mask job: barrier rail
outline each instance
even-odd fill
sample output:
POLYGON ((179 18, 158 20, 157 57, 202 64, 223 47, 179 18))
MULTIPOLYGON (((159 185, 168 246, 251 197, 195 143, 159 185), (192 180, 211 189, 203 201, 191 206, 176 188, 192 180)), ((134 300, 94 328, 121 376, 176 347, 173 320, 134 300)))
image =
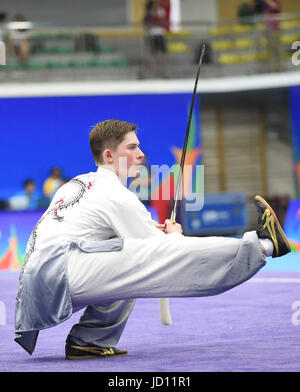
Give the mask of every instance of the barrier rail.
POLYGON ((0 81, 5 82, 9 81, 86 80, 116 80, 166 78, 186 78, 193 77, 201 43, 206 41, 208 48, 202 78, 266 73, 270 71, 270 61, 272 56, 268 44, 268 23, 276 21, 281 25, 278 40, 280 55, 278 70, 286 72, 296 70, 300 62, 300 13, 282 14, 272 17, 258 17, 227 20, 217 24, 206 21, 191 22, 169 27, 170 31, 166 33, 167 61, 165 67, 161 65, 162 70, 153 71, 151 64, 156 62, 148 46, 147 33, 142 24, 133 24, 126 26, 63 26, 54 23, 16 22, 7 23, 2 28, 2 35, 6 35, 6 65, 0 66, 0 81), (26 38, 30 45, 30 56, 26 62, 19 62, 12 47, 11 31, 26 30, 26 38))

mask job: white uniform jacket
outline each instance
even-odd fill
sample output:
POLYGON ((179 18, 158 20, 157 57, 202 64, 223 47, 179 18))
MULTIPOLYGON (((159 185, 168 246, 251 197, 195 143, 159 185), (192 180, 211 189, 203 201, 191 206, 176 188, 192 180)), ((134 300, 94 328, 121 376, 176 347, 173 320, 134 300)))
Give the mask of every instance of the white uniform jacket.
POLYGON ((123 245, 123 238, 147 238, 153 236, 166 236, 163 232, 156 228, 150 214, 136 196, 124 186, 114 172, 105 168, 98 168, 97 172, 93 172, 75 177, 57 191, 49 207, 34 228, 28 242, 24 263, 20 274, 15 313, 15 339, 30 355, 34 350, 39 330, 55 326, 69 318, 72 314, 72 304, 68 284, 67 268, 68 254, 70 247, 75 246, 86 252, 93 252, 116 251, 121 250, 123 245))

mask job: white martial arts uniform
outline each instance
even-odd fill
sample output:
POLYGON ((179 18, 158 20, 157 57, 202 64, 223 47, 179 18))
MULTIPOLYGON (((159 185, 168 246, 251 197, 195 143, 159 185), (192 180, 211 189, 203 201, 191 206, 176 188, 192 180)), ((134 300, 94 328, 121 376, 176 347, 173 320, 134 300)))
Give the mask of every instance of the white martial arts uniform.
MULTIPOLYGON (((218 237, 186 237, 178 233, 166 234, 156 228, 150 214, 136 196, 124 186, 113 171, 99 167, 96 173, 91 173, 77 177, 58 190, 53 199, 47 216, 34 235, 36 253, 45 242, 51 249, 63 239, 72 245, 67 248, 67 256, 62 263, 67 263, 67 296, 71 297, 73 312, 87 307, 78 324, 74 325, 70 332, 69 336, 79 344, 93 344, 104 347, 114 347, 118 342, 134 304, 135 298, 191 297, 217 295, 251 278, 266 263, 255 231, 246 233, 242 239, 218 237), (113 237, 124 238, 122 250, 106 252, 100 252, 96 245, 93 251, 93 245, 113 237), (85 183, 84 191, 79 184, 85 183)), ((26 330, 20 326, 19 331, 26 330)), ((53 262, 49 259, 48 266, 53 262)), ((64 320, 62 315, 59 322, 64 320)), ((31 347, 28 352, 34 351, 31 347)))

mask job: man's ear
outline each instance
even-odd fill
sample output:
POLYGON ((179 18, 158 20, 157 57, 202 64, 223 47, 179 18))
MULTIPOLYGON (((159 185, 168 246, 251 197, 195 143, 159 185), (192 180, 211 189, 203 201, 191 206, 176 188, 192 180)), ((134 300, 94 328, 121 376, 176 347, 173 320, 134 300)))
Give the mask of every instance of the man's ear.
POLYGON ((105 149, 103 152, 103 159, 105 163, 109 163, 109 164, 113 163, 113 159, 112 154, 110 149, 105 149))

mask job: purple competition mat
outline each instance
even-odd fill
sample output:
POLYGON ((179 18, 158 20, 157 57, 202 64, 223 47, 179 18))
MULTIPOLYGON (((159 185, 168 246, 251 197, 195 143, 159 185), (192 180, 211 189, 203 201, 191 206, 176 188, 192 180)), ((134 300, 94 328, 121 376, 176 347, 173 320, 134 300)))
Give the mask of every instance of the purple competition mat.
POLYGON ((300 371, 300 272, 261 272, 249 281, 223 294, 211 297, 169 299, 173 321, 172 327, 161 326, 157 299, 142 299, 138 300, 119 343, 119 347, 127 348, 129 355, 125 357, 68 361, 64 357, 64 349, 65 339, 72 325, 77 322, 82 311, 75 314, 69 320, 55 327, 40 332, 35 352, 30 357, 14 340, 14 306, 19 272, 0 272, 0 334, 1 338, 0 355, 0 372, 27 372, 31 371, 44 372, 200 372, 208 371, 225 372, 266 372, 300 371))

